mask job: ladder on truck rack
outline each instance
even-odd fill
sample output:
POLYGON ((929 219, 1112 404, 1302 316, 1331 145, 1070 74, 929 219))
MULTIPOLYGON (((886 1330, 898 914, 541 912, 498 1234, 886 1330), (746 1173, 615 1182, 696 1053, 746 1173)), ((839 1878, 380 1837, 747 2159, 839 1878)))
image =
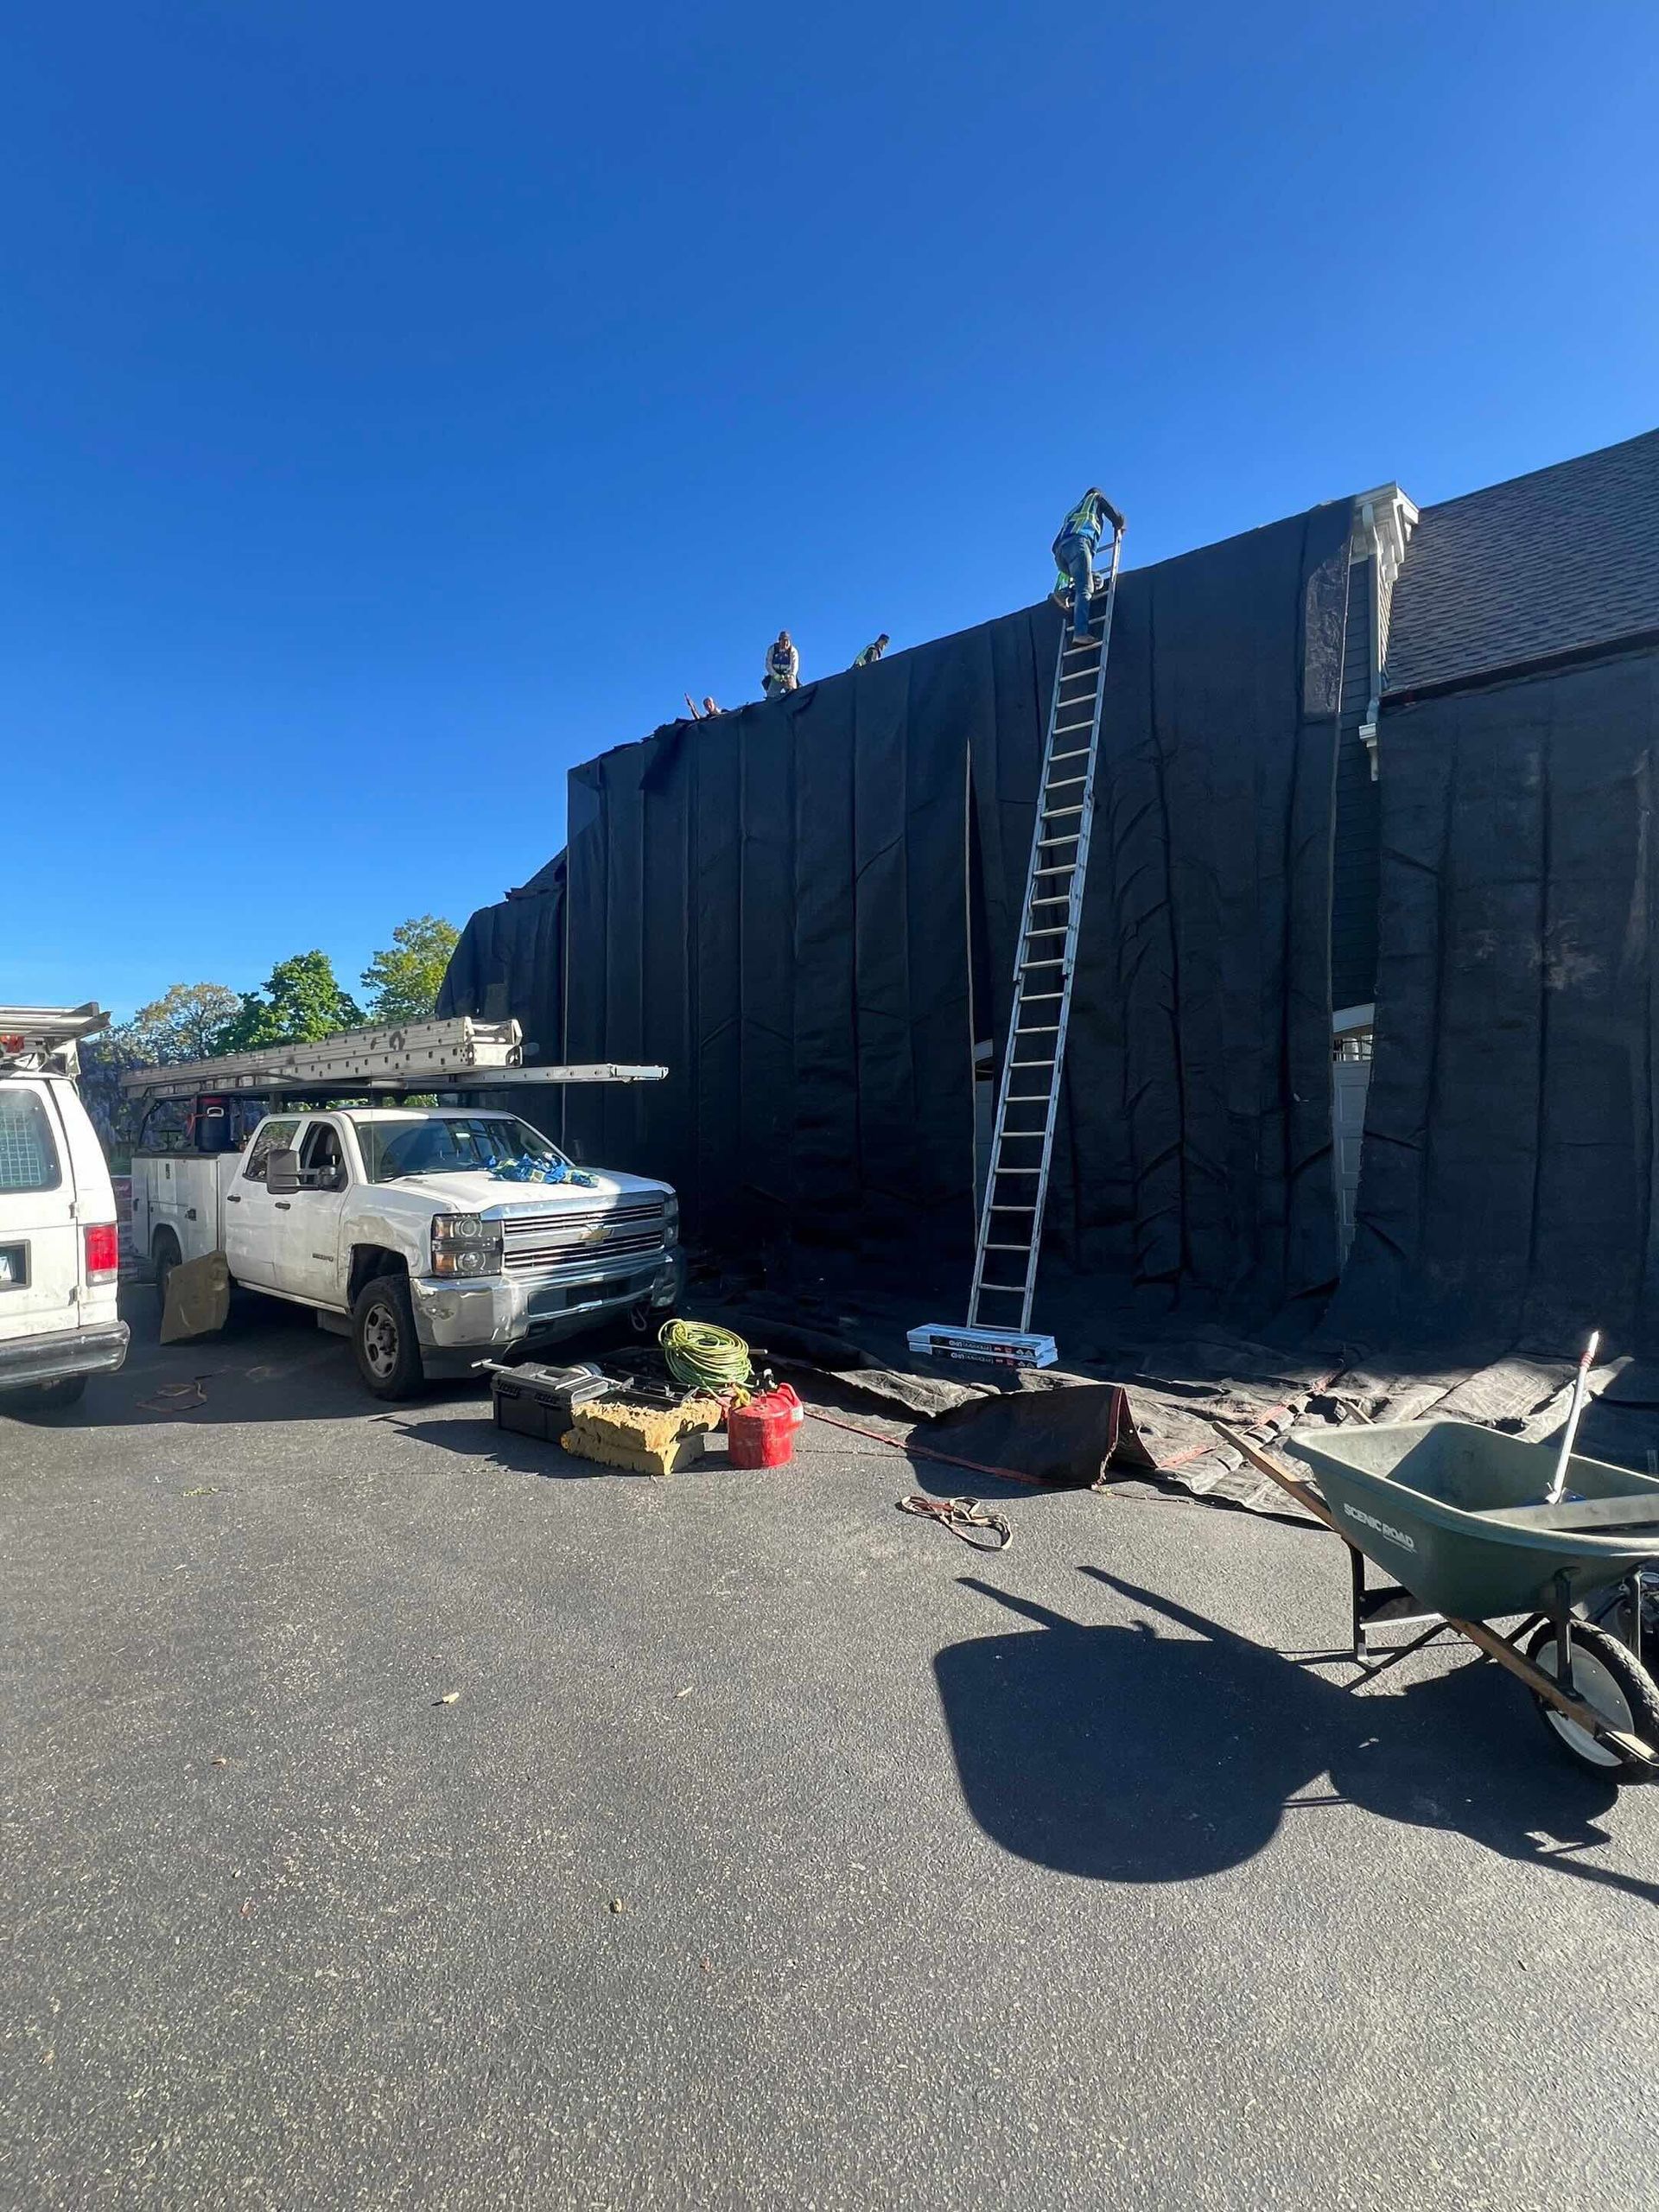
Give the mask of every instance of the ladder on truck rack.
POLYGON ((1030 1324, 1059 1096, 1093 814, 1098 747, 1121 550, 1121 531, 1114 528, 1106 575, 1096 582, 1087 643, 1077 642, 1069 613, 1059 641, 1014 968, 1013 999, 979 1223, 966 1329, 930 1324, 908 1332, 912 1351, 1014 1366, 1051 1365, 1058 1356, 1052 1337, 1031 1334, 1030 1324))
POLYGON ((78 1071, 78 1042, 108 1027, 109 1016, 95 1001, 72 1007, 44 1007, 0 1006, 0 1068, 34 1072, 53 1072, 74 1076, 78 1071))
POLYGON ((194 1062, 127 1071, 120 1078, 125 1092, 155 1101, 232 1093, 329 1096, 421 1092, 466 1092, 519 1085, 661 1080, 665 1067, 601 1064, 525 1067, 519 1024, 458 1016, 378 1028, 364 1028, 307 1042, 283 1043, 194 1062))

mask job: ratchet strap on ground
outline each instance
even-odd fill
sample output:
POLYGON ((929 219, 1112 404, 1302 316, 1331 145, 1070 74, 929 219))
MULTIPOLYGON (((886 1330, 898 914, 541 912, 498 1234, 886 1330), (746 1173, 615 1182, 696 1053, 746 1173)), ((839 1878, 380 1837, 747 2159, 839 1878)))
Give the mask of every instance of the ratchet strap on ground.
POLYGON ((898 1501, 898 1510, 934 1519, 950 1529, 973 1549, 995 1552, 1007 1548, 1012 1541, 1012 1529, 1005 1518, 982 1506, 977 1499, 965 1497, 941 1499, 912 1493, 898 1501), (986 1530, 994 1541, 986 1541, 970 1531, 986 1530))

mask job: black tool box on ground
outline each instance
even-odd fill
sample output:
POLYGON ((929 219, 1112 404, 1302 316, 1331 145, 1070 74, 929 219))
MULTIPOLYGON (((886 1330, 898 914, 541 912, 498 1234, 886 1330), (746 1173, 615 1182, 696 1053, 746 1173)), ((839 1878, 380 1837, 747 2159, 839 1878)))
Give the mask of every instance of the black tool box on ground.
POLYGON ((590 1363, 564 1368, 539 1363, 528 1363, 510 1369, 494 1368, 490 1374, 494 1421, 498 1427, 539 1439, 556 1441, 572 1427, 576 1407, 620 1394, 615 1384, 590 1363))

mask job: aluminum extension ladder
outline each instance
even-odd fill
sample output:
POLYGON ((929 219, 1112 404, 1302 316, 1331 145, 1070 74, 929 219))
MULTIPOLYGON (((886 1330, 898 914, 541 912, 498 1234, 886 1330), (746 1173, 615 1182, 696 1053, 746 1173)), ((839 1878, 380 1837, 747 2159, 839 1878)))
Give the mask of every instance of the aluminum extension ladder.
POLYGON ((1121 551, 1121 531, 1114 528, 1108 568, 1091 600, 1089 643, 1076 644, 1069 613, 1058 647, 1014 969, 1013 1001, 977 1236, 966 1329, 930 1324, 909 1332, 911 1349, 933 1355, 1021 1366, 1053 1364, 1057 1353, 1052 1336, 1032 1334, 1030 1324, 1059 1096, 1093 814, 1100 730, 1121 551))
POLYGON ((120 1081, 127 1096, 149 1102, 232 1092, 295 1098, 462 1092, 579 1083, 657 1081, 668 1074, 664 1065, 595 1064, 524 1066, 521 1028, 516 1020, 453 1016, 404 1024, 347 1031, 319 1039, 281 1043, 193 1062, 124 1071, 120 1081))

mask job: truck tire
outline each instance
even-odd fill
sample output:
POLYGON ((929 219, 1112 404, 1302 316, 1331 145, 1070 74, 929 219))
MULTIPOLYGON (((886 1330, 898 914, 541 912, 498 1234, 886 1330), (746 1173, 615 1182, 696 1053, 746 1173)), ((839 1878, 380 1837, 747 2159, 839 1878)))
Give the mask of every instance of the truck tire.
POLYGON ((27 1414, 53 1412, 77 1404, 85 1395, 88 1377, 82 1374, 23 1386, 0 1395, 0 1410, 10 1410, 27 1414))
POLYGON ((152 1258, 156 1291, 159 1308, 164 1313, 165 1309, 168 1282, 173 1269, 181 1263, 181 1255, 176 1238, 171 1230, 162 1230, 156 1233, 152 1247, 152 1258))
POLYGON ((373 1277, 359 1291, 353 1307, 353 1343, 359 1373, 366 1388, 378 1398, 394 1400, 411 1396, 425 1379, 407 1278, 401 1274, 389 1273, 373 1277))

